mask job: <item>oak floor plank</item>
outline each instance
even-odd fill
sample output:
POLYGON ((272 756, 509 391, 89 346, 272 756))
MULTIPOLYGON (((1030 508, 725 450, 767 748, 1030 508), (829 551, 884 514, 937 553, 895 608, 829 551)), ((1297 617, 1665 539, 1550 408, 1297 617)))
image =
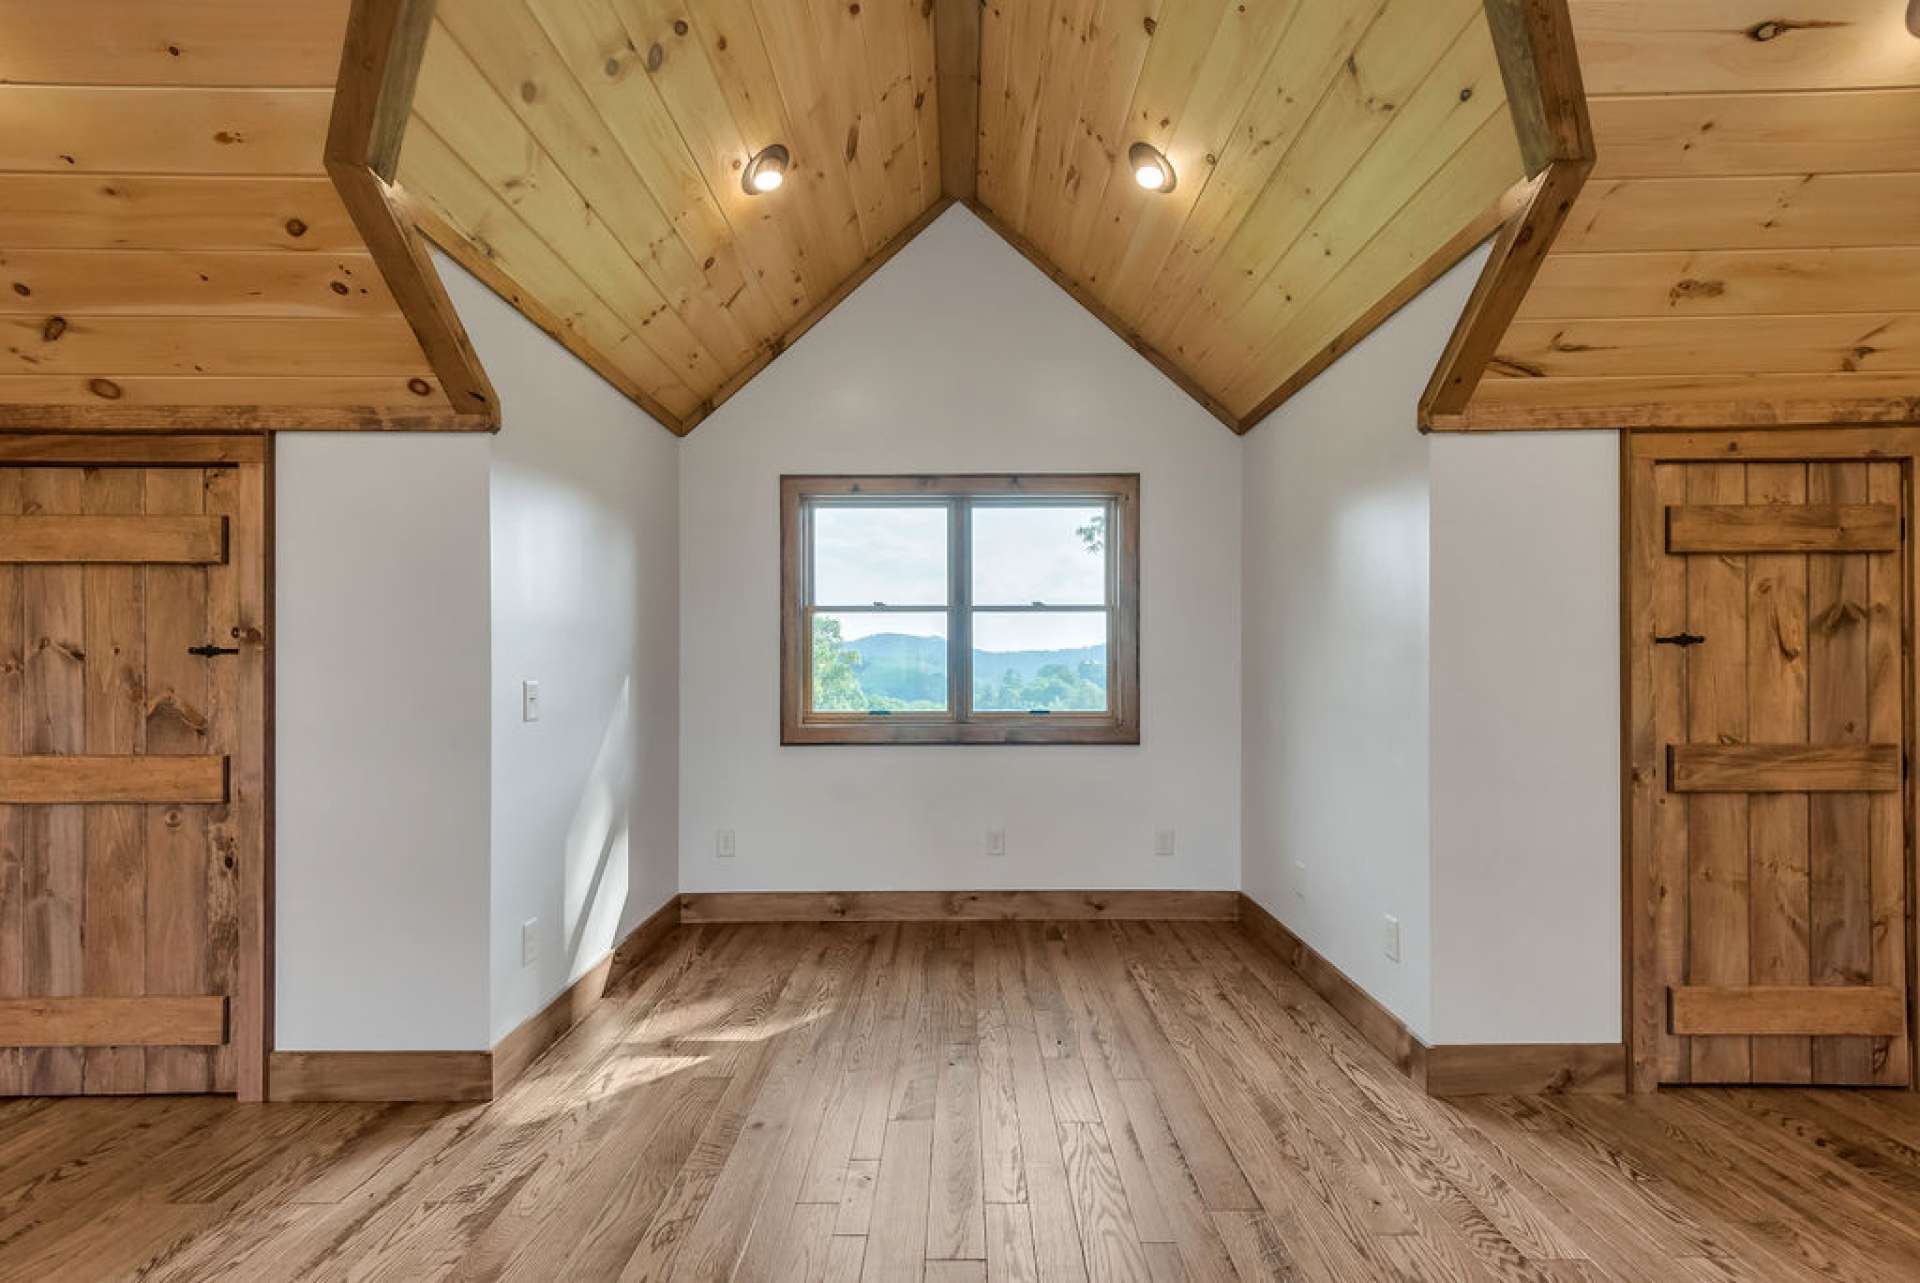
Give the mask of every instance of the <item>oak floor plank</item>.
POLYGON ((610 983, 605 1000, 492 1105, 239 1105, 200 1097, 28 1100, 0 1104, 0 1279, 189 1281, 699 1279, 818 1283, 907 1278, 925 1283, 1441 1279, 1592 1283, 1785 1283, 1920 1278, 1920 1101, 1903 1093, 1780 1088, 1676 1088, 1648 1100, 1577 1096, 1430 1101, 1257 940, 1228 923, 687 925, 610 983), (879 1130, 874 1157, 859 1154, 867 1126, 879 1130))

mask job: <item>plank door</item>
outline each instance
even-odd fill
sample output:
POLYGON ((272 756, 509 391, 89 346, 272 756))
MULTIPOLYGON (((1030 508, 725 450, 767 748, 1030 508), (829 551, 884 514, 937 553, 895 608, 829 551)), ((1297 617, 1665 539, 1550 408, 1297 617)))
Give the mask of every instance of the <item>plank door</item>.
POLYGON ((1906 705, 1909 683, 1905 461, 1859 460, 1634 461, 1629 603, 1632 784, 1639 808, 1630 873, 1636 1083, 1903 1085, 1908 1083, 1906 705))
POLYGON ((0 1095, 233 1092, 259 1098, 265 1049, 265 683, 264 466, 248 463, 205 467, 0 467, 0 1095))

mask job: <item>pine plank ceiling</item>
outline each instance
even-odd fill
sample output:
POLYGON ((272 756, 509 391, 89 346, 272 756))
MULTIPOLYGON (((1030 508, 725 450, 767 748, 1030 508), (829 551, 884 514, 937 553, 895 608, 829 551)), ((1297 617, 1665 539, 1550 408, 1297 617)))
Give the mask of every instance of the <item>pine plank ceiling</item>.
POLYGON ((1225 422, 1242 432, 1496 226, 1502 201, 1528 173, 1483 0, 685 0, 503 0, 439 5, 426 46, 397 172, 400 198, 428 235, 675 431, 688 431, 954 199, 973 210, 1225 422), (742 190, 740 165, 772 142, 791 151, 790 182, 769 196, 742 190), (1127 151, 1142 140, 1163 151, 1178 177, 1170 192, 1145 192, 1134 182, 1127 151))
POLYGON ((1920 40, 1905 29, 1906 0, 1838 0, 1784 7, 1772 0, 1571 0, 1570 9, 1598 152, 1596 167, 1462 413, 1431 423, 1440 428, 1679 426, 1920 420, 1920 40))
MULTIPOLYGON (((349 14, 349 0, 176 0, 162 5, 111 0, 0 0, 0 427, 64 429, 477 426, 494 421, 483 377, 467 362, 456 375, 469 399, 452 405, 442 363, 429 357, 401 299, 421 286, 402 264, 378 263, 328 170, 327 143, 349 14)), ((458 347, 457 333, 430 330, 438 347, 458 347)))

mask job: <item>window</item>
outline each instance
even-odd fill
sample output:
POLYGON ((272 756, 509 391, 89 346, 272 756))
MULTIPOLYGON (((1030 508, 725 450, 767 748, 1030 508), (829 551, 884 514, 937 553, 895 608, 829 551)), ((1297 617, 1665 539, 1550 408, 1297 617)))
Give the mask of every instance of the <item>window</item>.
POLYGON ((1138 743, 1138 479, 1137 475, 977 477, 787 477, 782 481, 782 742, 789 744, 1010 743, 1138 743))

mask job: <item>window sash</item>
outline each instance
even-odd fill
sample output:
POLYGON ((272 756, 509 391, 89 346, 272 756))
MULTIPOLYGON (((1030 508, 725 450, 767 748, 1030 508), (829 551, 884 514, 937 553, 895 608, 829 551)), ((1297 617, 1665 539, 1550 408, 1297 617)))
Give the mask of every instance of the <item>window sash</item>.
POLYGON ((1116 718, 1117 538, 1118 504, 1112 493, 1090 492, 1041 496, 949 494, 934 495, 806 496, 801 500, 802 546, 801 554, 802 710, 806 721, 817 723, 910 722, 948 724, 981 721, 1109 722, 1116 718), (947 614, 947 708, 938 710, 821 710, 814 706, 813 628, 816 615, 891 614, 937 614, 947 614), (972 615, 983 614, 1104 614, 1107 626, 1104 633, 1106 708, 1099 710, 976 710, 973 705, 972 615), (1108 531, 1102 547, 1102 603, 999 605, 973 605, 972 513, 983 507, 1099 507, 1108 531), (944 507, 949 513, 946 559, 947 603, 825 603, 815 600, 815 517, 820 510, 833 507, 944 507))

